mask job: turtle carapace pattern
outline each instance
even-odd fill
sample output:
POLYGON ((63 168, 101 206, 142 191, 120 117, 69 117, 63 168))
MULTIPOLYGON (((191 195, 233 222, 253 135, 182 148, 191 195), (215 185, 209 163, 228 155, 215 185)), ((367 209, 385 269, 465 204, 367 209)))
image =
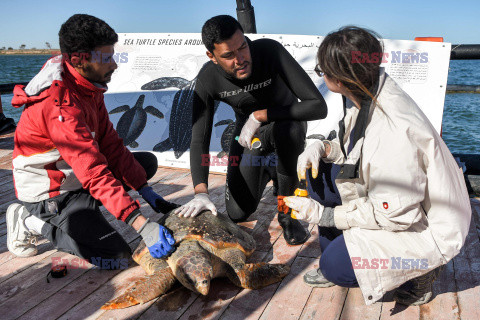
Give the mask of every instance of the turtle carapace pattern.
POLYGON ((255 241, 251 235, 244 231, 226 216, 221 214, 215 216, 209 211, 204 211, 198 216, 191 218, 180 217, 171 212, 162 218, 163 224, 172 231, 176 242, 176 251, 166 259, 154 259, 150 254, 143 240, 133 254, 133 258, 145 271, 147 275, 137 281, 121 295, 103 305, 101 309, 119 309, 147 302, 167 292, 177 280, 184 286, 194 292, 204 295, 208 295, 211 279, 219 277, 226 277, 233 283, 241 288, 256 289, 281 281, 290 271, 290 267, 284 264, 246 263, 246 259, 255 249, 255 241))

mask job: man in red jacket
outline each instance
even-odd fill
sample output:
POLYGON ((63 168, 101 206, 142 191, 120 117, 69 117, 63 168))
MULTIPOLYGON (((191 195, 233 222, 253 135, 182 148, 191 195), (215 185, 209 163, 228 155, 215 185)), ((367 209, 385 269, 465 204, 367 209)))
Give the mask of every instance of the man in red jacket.
POLYGON ((23 204, 12 204, 7 211, 7 239, 8 249, 17 256, 26 257, 37 254, 37 250, 32 241, 41 234, 51 241, 58 250, 65 251, 91 261, 102 259, 118 259, 130 256, 131 251, 127 243, 104 218, 99 209, 99 202, 118 219, 128 223, 140 234, 154 257, 158 258, 173 252, 175 241, 167 229, 155 222, 149 222, 140 212, 139 202, 133 200, 127 192, 130 188, 137 190, 155 211, 165 213, 178 206, 165 200, 148 186, 147 179, 153 176, 157 168, 156 157, 150 153, 131 153, 123 144, 108 117, 103 95, 117 65, 113 59, 114 45, 118 40, 117 34, 107 23, 93 16, 78 14, 68 19, 60 28, 59 38, 62 57, 51 58, 26 87, 18 86, 14 89, 13 107, 25 106, 15 134, 13 160, 13 173, 16 195, 23 204))

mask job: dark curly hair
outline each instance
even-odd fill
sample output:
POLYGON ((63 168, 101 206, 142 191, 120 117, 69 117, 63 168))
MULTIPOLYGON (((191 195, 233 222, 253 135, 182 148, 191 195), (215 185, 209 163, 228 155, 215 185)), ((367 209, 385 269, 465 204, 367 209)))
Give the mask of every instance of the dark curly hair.
POLYGON ((59 33, 59 41, 61 52, 64 56, 67 55, 70 59, 72 54, 86 53, 88 58, 90 53, 94 51, 96 47, 108 45, 114 45, 118 40, 118 36, 114 30, 104 21, 91 15, 83 14, 75 14, 68 19, 61 27, 59 33))
POLYGON ((220 43, 231 38, 234 33, 238 30, 241 30, 243 33, 243 29, 239 22, 234 18, 228 15, 219 15, 213 17, 206 21, 202 28, 202 40, 204 44, 209 52, 213 53, 215 43, 220 43))

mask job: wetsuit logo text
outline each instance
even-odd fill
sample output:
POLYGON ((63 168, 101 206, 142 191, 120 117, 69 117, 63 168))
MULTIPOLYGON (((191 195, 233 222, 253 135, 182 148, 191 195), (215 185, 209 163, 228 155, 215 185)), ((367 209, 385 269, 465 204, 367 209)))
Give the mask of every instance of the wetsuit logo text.
POLYGON ((236 90, 230 91, 224 91, 219 93, 220 97, 220 98, 224 98, 237 95, 243 92, 247 92, 260 89, 265 87, 271 84, 273 79, 269 79, 265 81, 257 84, 250 84, 242 88, 236 90))

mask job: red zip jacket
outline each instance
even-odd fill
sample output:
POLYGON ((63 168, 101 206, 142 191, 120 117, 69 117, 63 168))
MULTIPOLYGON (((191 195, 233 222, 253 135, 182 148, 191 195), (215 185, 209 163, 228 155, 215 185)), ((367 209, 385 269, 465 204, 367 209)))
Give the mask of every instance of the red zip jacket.
POLYGON ((124 189, 118 178, 136 191, 147 182, 145 171, 125 146, 110 122, 104 102, 104 93, 107 87, 98 87, 84 78, 69 64, 56 57, 49 60, 26 87, 17 85, 14 89, 13 107, 25 106, 15 133, 13 159, 13 176, 16 195, 19 200, 27 202, 39 202, 67 192, 84 188, 119 220, 125 220, 132 211, 139 208, 139 204, 132 199, 124 189))

